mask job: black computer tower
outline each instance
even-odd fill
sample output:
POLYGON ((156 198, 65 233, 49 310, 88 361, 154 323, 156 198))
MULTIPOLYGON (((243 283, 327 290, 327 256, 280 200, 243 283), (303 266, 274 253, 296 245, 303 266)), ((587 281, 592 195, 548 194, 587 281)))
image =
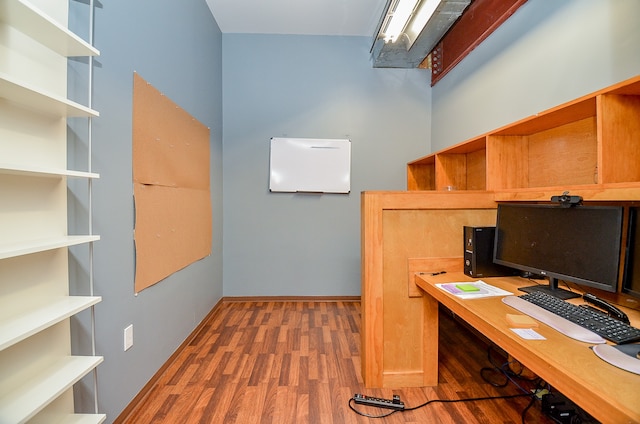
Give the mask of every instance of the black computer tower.
POLYGON ((495 233, 495 227, 481 227, 463 226, 464 240, 464 273, 469 276, 475 278, 499 276, 516 275, 517 271, 511 268, 493 263, 493 253, 495 233))

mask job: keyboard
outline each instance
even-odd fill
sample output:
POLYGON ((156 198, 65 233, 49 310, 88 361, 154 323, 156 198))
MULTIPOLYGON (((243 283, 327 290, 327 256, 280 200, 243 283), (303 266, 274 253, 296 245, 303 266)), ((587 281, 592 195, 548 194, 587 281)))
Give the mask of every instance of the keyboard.
POLYGON ((551 312, 521 298, 516 296, 506 296, 502 298, 502 302, 535 319, 547 325, 565 335, 579 341, 592 344, 601 344, 607 342, 601 336, 551 312))
MULTIPOLYGON (((603 313, 567 302, 544 292, 535 291, 517 297, 556 316, 550 316, 552 321, 558 317, 576 325, 616 344, 622 344, 640 341, 640 329, 631 326, 617 319, 610 317, 603 313)), ((590 340, 587 342, 597 343, 594 338, 586 337, 590 340)), ((522 312, 535 318, 537 317, 525 311, 518 309, 522 312)), ((539 320, 555 328, 555 327, 542 319, 538 318, 539 320)), ((571 337, 571 334, 565 334, 571 337)))

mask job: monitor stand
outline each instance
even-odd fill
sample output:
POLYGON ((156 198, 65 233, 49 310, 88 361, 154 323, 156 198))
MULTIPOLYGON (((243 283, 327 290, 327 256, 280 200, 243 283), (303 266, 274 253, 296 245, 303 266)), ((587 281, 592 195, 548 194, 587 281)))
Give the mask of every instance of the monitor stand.
POLYGON ((525 292, 530 293, 534 291, 542 291, 547 293, 555 297, 565 300, 573 298, 582 297, 577 293, 562 289, 558 287, 558 279, 549 277, 549 285, 540 285, 528 286, 519 288, 519 290, 525 292))

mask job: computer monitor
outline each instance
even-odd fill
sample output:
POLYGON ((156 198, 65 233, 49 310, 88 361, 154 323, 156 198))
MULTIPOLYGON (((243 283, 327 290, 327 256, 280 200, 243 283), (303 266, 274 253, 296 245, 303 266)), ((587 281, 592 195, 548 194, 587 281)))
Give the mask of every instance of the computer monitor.
POLYGON ((621 255, 623 208, 616 206, 602 206, 580 205, 575 206, 540 204, 504 204, 498 205, 493 262, 550 279, 548 285, 540 284, 520 289, 524 291, 543 290, 565 300, 579 295, 558 287, 558 279, 615 293, 617 289, 621 255))
POLYGON ((629 211, 629 219, 624 277, 623 282, 622 292, 634 297, 640 298, 640 222, 637 221, 640 219, 640 208, 636 207, 631 207, 629 211))

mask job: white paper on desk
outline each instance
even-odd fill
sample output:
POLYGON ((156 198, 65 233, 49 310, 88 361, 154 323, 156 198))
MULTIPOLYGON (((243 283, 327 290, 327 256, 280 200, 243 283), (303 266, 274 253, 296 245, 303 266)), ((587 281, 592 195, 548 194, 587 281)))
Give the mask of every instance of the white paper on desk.
POLYGON ((546 338, 534 330, 533 329, 515 328, 511 328, 511 331, 515 332, 517 334, 521 337, 528 340, 546 340, 546 338))
POLYGON ((513 293, 488 284, 481 280, 472 283, 464 282, 459 282, 435 284, 435 286, 462 299, 473 299, 498 296, 512 295, 513 293), (470 285, 479 289, 471 292, 461 290, 456 286, 459 284, 470 285))

